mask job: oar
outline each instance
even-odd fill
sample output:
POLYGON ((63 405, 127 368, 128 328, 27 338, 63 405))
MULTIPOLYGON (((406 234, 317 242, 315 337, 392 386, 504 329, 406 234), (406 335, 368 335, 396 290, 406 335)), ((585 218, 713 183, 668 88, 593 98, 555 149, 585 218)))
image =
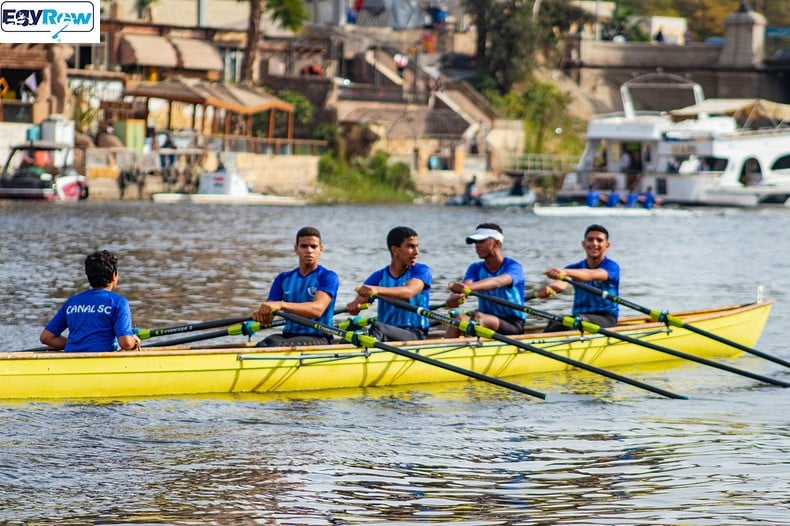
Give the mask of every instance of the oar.
MULTIPOLYGON (((230 325, 241 324, 253 320, 249 317, 222 319, 157 329, 143 329, 135 328, 135 334, 142 340, 160 336, 203 330, 230 325)), ((193 339, 189 338, 178 339, 163 343, 159 343, 154 346, 178 345, 184 343, 225 336, 243 334, 234 328, 233 331, 216 331, 212 333, 205 333, 193 339)), ((285 324, 282 322, 274 322, 254 330, 253 333, 262 328, 276 327, 285 324)), ((335 311, 335 314, 340 314, 348 312, 344 306, 335 311)), ((367 304, 362 304, 360 309, 366 309, 371 305, 367 304)), ((155 345, 149 345, 143 347, 150 347, 155 345)))
MULTIPOLYGON (((222 319, 157 329, 144 329, 134 328, 135 334, 142 340, 160 336, 176 334, 184 332, 190 332, 238 324, 251 320, 250 316, 235 318, 222 319)), ((344 306, 336 310, 334 314, 341 314, 348 311, 344 306)), ((361 309, 369 308, 369 304, 361 304, 361 309)))
MULTIPOLYGON (((269 325, 263 325, 248 318, 245 322, 239 325, 234 325, 223 330, 198 334, 193 336, 185 337, 154 344, 143 345, 144 348, 157 347, 164 347, 180 345, 204 340, 228 336, 244 335, 250 336, 261 330, 281 326, 285 324, 285 320, 273 320, 269 325)), ((338 326, 345 329, 354 324, 358 326, 363 326, 374 323, 377 318, 373 317, 368 318, 357 316, 338 323, 338 326)))
POLYGON ((767 383, 783 387, 789 387, 788 383, 723 364, 690 354, 636 338, 603 328, 596 324, 571 316, 561 316, 535 309, 525 305, 521 305, 496 297, 471 291, 469 295, 474 295, 482 299, 515 309, 521 310, 529 314, 557 322, 570 329, 583 331, 593 334, 597 333, 608 337, 617 339, 654 350, 737 374, 767 383))
POLYGON ((20 350, 12 351, 10 352, 17 353, 25 353, 46 352, 50 352, 48 351, 57 352, 63 352, 63 349, 57 349, 47 346, 41 346, 39 347, 29 348, 20 350))
MULTIPOLYGON (((464 333, 497 340, 567 364, 662 395, 669 398, 682 399, 687 399, 687 397, 673 393, 627 377, 557 354, 552 353, 541 348, 516 339, 505 336, 471 321, 463 321, 450 317, 441 315, 403 301, 381 296, 377 296, 379 300, 384 301, 426 317, 437 320, 444 324, 456 326, 464 333)), ((484 299, 489 299, 486 295, 484 299)))
POLYGON ((231 318, 188 324, 178 326, 156 329, 146 329, 134 328, 135 334, 142 340, 160 336, 176 334, 186 332, 190 332, 227 326, 245 322, 251 319, 248 317, 240 317, 238 318, 231 318))
POLYGON ((418 361, 441 368, 482 381, 533 396, 545 400, 546 394, 494 377, 463 368, 394 346, 383 343, 373 337, 357 331, 347 331, 340 328, 331 326, 284 311, 276 311, 275 314, 293 322, 315 329, 330 335, 336 336, 354 345, 366 347, 374 347, 418 361))
POLYGON ((227 336, 245 335, 250 336, 263 329, 284 325, 284 321, 280 320, 273 320, 269 325, 264 325, 258 322, 254 322, 251 318, 247 318, 241 323, 232 326, 222 330, 204 333, 161 342, 147 344, 142 346, 142 348, 175 346, 200 341, 227 336))
POLYGON ((760 351, 702 329, 693 326, 685 322, 680 318, 663 311, 654 310, 634 303, 582 282, 575 281, 566 277, 560 278, 573 286, 616 303, 630 308, 648 315, 655 320, 676 327, 682 328, 701 335, 727 345, 787 367, 790 367, 790 362, 775 356, 760 351))

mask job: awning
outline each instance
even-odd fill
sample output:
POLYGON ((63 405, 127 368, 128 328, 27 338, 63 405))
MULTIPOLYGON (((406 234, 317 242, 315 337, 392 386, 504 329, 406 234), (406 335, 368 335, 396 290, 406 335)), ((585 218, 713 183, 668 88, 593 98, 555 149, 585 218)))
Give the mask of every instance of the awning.
POLYGON ((120 45, 119 62, 123 65, 130 65, 153 66, 171 68, 175 68, 178 64, 178 57, 174 48, 168 40, 164 37, 156 35, 123 34, 120 45))
POLYGON ((159 82, 142 82, 133 88, 125 91, 123 96, 147 97, 223 108, 236 113, 247 115, 273 109, 293 113, 293 105, 254 88, 210 82, 180 77, 175 77, 159 82))
POLYGON ((179 67, 182 69, 197 70, 210 70, 221 71, 223 68, 223 62, 216 48, 211 44, 202 40, 182 38, 171 38, 170 41, 177 51, 179 67))
POLYGON ((739 122, 766 120, 773 123, 790 122, 790 105, 777 103, 762 99, 708 99, 698 104, 670 111, 673 119, 677 121, 696 117, 701 114, 733 116, 739 122))

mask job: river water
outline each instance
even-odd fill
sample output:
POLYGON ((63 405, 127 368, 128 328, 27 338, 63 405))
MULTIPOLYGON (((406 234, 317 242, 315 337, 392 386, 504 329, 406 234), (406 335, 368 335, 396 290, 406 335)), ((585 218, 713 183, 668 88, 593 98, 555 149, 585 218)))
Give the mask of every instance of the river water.
MULTIPOLYGON (((83 401, 0 401, 0 524, 262 524, 266 525, 415 524, 513 525, 584 524, 790 524, 790 392, 700 364, 681 363, 660 369, 621 369, 619 373, 690 396, 690 400, 671 400, 585 373, 516 380, 551 394, 548 403, 478 382, 281 396, 255 395, 83 401)), ((326 249, 321 262, 340 274, 339 306, 353 298, 353 287, 388 260, 384 238, 391 227, 405 223, 420 232, 421 261, 432 265, 435 283, 434 302, 445 296, 445 283, 460 276, 476 254, 463 240, 478 222, 495 221, 505 227, 505 252, 523 261, 530 285, 542 284, 541 270, 580 259, 585 219, 539 218, 527 212, 415 206, 322 206, 299 208, 158 205, 148 202, 0 203, 0 350, 38 347, 37 335, 61 302, 86 286, 81 264, 86 252, 106 248, 120 254, 120 291, 131 301, 136 326, 149 328, 247 315, 264 296, 275 274, 294 265, 293 236, 301 225, 320 227, 326 249)), ((613 241, 609 254, 623 266, 621 296, 642 305, 674 311, 752 301, 760 284, 775 306, 757 349, 790 360, 786 330, 790 317, 790 210, 776 208, 753 211, 705 210, 699 217, 601 218, 613 241)), ((788 381, 787 368, 747 354, 731 365, 788 381)), ((536 305, 560 314, 568 311, 569 296, 536 305)))

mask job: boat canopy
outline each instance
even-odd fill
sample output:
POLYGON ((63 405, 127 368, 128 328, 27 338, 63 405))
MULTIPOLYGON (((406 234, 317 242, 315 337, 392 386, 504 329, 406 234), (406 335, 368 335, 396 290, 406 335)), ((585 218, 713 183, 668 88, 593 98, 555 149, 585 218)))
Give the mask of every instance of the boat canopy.
POLYGON ((771 126, 790 125, 790 105, 778 103, 762 99, 708 99, 697 104, 669 111, 674 121, 680 121, 695 118, 701 115, 720 115, 733 117, 745 128, 754 127, 755 123, 768 122, 771 126))

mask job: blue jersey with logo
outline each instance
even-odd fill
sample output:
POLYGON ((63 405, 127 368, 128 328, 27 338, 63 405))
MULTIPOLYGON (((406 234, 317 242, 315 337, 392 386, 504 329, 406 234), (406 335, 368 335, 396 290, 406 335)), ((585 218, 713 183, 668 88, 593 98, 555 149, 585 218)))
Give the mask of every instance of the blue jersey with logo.
MULTIPOLYGON (((502 266, 493 273, 488 270, 482 260, 474 263, 469 266, 464 276, 463 281, 469 280, 475 282, 483 279, 507 274, 511 276, 512 282, 509 286, 480 292, 489 295, 498 297, 513 303, 524 305, 525 299, 525 279, 522 265, 514 259, 505 256, 502 266)), ((526 313, 521 310, 517 310, 478 298, 478 311, 486 314, 490 314, 502 318, 517 318, 526 319, 526 313)))
MULTIPOLYGON (((327 325, 333 325, 335 302, 339 286, 339 280, 336 273, 320 265, 316 269, 302 277, 298 267, 279 274, 272 284, 267 300, 300 303, 312 302, 317 292, 321 290, 330 296, 330 303, 317 321, 327 325)), ((320 330, 287 320, 283 332, 290 334, 305 334, 325 336, 320 330)))
MULTIPOLYGON (((598 295, 576 288, 574 291, 574 299, 573 303, 572 314, 599 313, 611 313, 618 317, 619 312, 619 308, 618 304, 608 299, 603 298, 598 295)), ((586 282, 591 286, 607 292, 611 295, 619 296, 619 290, 620 268, 616 262, 605 256, 600 265, 595 268, 606 270, 609 278, 603 282, 598 280, 586 282)), ((568 265, 564 268, 571 269, 589 269, 586 259, 579 262, 568 265)))
MULTIPOLYGON (((376 271, 365 280, 364 284, 373 286, 392 287, 404 286, 412 279, 418 279, 424 283, 423 290, 409 300, 410 304, 429 310, 429 298, 432 276, 430 267, 421 263, 415 263, 399 276, 395 277, 391 274, 389 266, 376 271)), ((378 322, 402 328, 422 330, 426 334, 429 329, 429 318, 390 304, 380 300, 378 305, 377 320, 378 322)))
POLYGON ((69 332, 65 348, 65 352, 108 352, 117 350, 117 337, 134 335, 130 308, 126 298, 112 291, 101 289, 91 289, 72 296, 61 307, 45 328, 54 335, 59 335, 68 328, 69 332))

